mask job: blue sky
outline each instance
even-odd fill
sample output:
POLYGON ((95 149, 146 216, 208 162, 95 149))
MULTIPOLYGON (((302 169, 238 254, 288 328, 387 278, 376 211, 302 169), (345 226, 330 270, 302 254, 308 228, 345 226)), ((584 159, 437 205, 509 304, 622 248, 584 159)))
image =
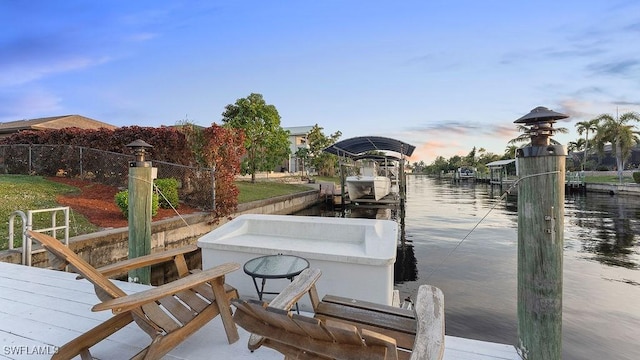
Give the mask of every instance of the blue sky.
POLYGON ((79 1, 18 1, 0 0, 0 122, 75 113, 119 126, 169 126, 185 119, 204 126, 220 122, 225 105, 257 92, 278 109, 283 127, 318 125, 328 134, 341 130, 343 139, 364 135, 390 136, 418 147, 411 160, 431 162, 438 156, 466 155, 475 146, 502 155, 509 139, 518 136, 513 121, 540 105, 572 116, 556 125, 571 129, 571 134, 555 136, 562 144, 578 138, 573 124, 602 114, 640 110, 640 1, 614 0, 592 1, 496 1, 371 1, 79 1))

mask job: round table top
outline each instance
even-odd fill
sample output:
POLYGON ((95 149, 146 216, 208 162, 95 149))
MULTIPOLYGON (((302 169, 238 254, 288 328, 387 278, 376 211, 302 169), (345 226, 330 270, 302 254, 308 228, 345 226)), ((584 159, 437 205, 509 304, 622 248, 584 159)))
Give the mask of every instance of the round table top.
POLYGON ((309 267, 309 263, 306 259, 292 255, 285 255, 279 254, 277 255, 270 255, 258 257, 247 261, 244 265, 244 272, 253 277, 268 278, 291 278, 296 276, 309 267))

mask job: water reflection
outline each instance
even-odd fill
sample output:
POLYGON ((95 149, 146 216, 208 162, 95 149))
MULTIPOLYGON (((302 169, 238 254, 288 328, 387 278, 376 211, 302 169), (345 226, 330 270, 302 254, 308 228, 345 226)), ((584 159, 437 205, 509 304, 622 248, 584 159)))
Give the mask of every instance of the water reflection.
MULTIPOLYGON (((597 261, 605 265, 634 269, 640 269, 640 251, 637 247, 640 243, 640 205, 637 197, 594 193, 582 194, 572 193, 566 195, 565 206, 565 248, 582 252, 586 259, 597 261), (575 249, 577 243, 579 248, 575 249)), ((502 204, 496 209, 515 214, 513 220, 517 222, 517 191, 512 191, 507 195, 502 187, 477 184, 474 186, 481 192, 486 191, 489 199, 500 200, 502 204)), ((456 191, 445 191, 446 196, 458 196, 464 192, 456 191)), ((434 182, 445 188, 451 186, 448 182, 436 181, 434 182)), ((473 200, 480 198, 476 193, 468 199, 473 200)))
MULTIPOLYGON (((567 195, 565 202, 565 250, 582 252, 585 259, 594 260, 604 265, 634 269, 640 269, 640 217, 640 202, 634 197, 594 193, 582 194, 571 193, 567 195)), ((488 211, 500 212, 507 215, 507 219, 517 226, 517 191, 511 191, 506 195, 504 188, 482 184, 464 183, 460 185, 453 185, 446 181, 431 179, 432 185, 436 187, 436 192, 429 195, 436 204, 450 207, 453 205, 459 216, 468 215, 478 217, 484 215, 488 211)), ((413 281, 417 279, 417 263, 412 242, 407 240, 405 229, 405 215, 394 209, 360 207, 347 209, 344 213, 329 204, 323 204, 298 212, 296 215, 348 217, 378 219, 393 219, 400 223, 400 234, 396 267, 396 282, 413 281)), ((446 221, 452 226, 459 220, 443 212, 431 213, 435 220, 446 221)), ((422 189, 413 186, 411 197, 420 201, 422 189)), ((410 214, 411 219, 420 219, 425 214, 410 214)))
POLYGON ((568 226, 566 230, 571 238, 581 242, 579 251, 588 254, 587 258, 595 260, 605 265, 622 267, 632 269, 639 269, 640 261, 637 245, 637 235, 640 231, 639 221, 640 217, 640 208, 638 198, 603 194, 590 193, 586 195, 569 195, 565 203, 566 218, 572 226, 568 226))
MULTIPOLYGON (((391 211, 391 218, 399 221, 401 230, 396 263, 396 286, 402 298, 415 296, 418 286, 426 283, 438 286, 445 294, 446 333, 450 335, 509 344, 517 343, 517 283, 517 194, 512 194, 503 198, 501 189, 482 184, 457 185, 421 176, 410 176, 408 180, 406 217, 391 211)), ((640 237, 640 199, 636 197, 588 193, 567 195, 565 204, 563 320, 563 359, 640 359, 640 351, 636 339, 640 322, 640 237)), ((306 210, 300 215, 341 216, 341 212, 326 206, 306 210)), ((381 213, 372 210, 348 211, 347 216, 377 217, 381 213)))
POLYGON ((406 241, 399 245, 397 249, 396 262, 394 265, 394 283, 399 284, 409 281, 416 281, 418 277, 417 260, 415 254, 413 245, 410 242, 406 241))

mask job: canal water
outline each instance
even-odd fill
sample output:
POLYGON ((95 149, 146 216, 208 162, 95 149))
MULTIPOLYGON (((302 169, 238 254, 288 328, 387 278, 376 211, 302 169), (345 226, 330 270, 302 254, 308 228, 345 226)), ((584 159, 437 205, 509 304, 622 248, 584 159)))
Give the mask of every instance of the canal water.
MULTIPOLYGON (((446 335, 511 344, 517 343, 517 195, 501 196, 500 189, 484 184, 458 184, 422 176, 408 176, 406 210, 403 223, 403 232, 396 262, 396 288, 400 290, 401 298, 414 298, 419 285, 427 283, 440 287, 445 295, 446 335)), ((583 194, 567 194, 565 203, 563 325, 563 359, 640 359, 640 197, 589 193, 583 194)), ((300 215, 340 216, 340 213, 321 208, 304 210, 300 215)), ((349 211, 346 216, 369 217, 379 216, 380 210, 349 211)))

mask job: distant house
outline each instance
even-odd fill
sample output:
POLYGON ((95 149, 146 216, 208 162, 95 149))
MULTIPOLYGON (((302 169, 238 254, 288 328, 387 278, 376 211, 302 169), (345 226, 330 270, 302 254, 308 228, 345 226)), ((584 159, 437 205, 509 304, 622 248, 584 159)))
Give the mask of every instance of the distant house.
POLYGON ((7 137, 20 131, 27 130, 61 129, 61 128, 74 127, 85 129, 97 129, 102 128, 113 129, 117 128, 116 126, 79 115, 65 115, 61 116, 58 116, 6 122, 0 122, 0 138, 7 137))
MULTIPOLYGON (((300 148, 308 148, 307 137, 309 133, 313 128, 313 126, 299 126, 295 127, 287 127, 283 129, 289 131, 290 135, 289 134, 290 149, 291 153, 288 160, 283 165, 280 170, 284 172, 296 173, 303 170, 302 160, 295 155, 300 148)), ((303 165, 306 167, 309 165, 303 165)))

